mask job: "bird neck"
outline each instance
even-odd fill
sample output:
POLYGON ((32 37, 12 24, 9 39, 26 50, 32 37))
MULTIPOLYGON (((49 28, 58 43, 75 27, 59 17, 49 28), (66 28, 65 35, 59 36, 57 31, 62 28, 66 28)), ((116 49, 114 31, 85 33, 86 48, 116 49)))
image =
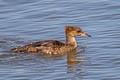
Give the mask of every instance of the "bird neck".
POLYGON ((73 45, 75 47, 77 47, 77 43, 75 37, 71 36, 66 34, 66 44, 73 45))

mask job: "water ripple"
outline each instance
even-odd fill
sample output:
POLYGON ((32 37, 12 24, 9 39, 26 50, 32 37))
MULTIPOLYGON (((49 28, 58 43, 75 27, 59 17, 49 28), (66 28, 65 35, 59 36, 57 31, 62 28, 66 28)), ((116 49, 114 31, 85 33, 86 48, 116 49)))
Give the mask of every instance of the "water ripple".
POLYGON ((118 0, 115 1, 111 0, 98 0, 100 1, 92 0, 93 1, 85 0, 72 0, 68 1, 62 0, 57 1, 53 0, 39 0, 41 1, 35 0, 19 0, 15 1, 11 0, 0 0, 0 66, 0 79, 3 80, 9 79, 10 80, 22 79, 25 80, 34 80, 32 79, 39 80, 63 80, 81 80, 79 79, 86 80, 120 80, 120 60, 120 53, 119 55, 120 49, 120 32, 119 34, 120 28, 120 14, 119 10, 120 8, 120 4, 118 0), (44 56, 36 54, 17 54, 8 52, 10 49, 17 46, 21 46, 33 41, 46 40, 50 39, 55 40, 60 40, 65 42, 65 38, 64 27, 66 25, 72 25, 79 26, 87 33, 92 35, 92 38, 80 37, 76 38, 79 46, 77 54, 73 53, 69 55, 57 56, 51 57, 53 56, 44 56))

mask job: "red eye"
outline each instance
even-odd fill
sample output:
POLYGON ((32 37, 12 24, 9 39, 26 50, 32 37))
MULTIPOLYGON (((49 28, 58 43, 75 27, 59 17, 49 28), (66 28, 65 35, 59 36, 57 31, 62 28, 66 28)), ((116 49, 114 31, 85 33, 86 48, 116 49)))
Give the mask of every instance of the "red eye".
POLYGON ((82 31, 77 31, 79 33, 82 31))

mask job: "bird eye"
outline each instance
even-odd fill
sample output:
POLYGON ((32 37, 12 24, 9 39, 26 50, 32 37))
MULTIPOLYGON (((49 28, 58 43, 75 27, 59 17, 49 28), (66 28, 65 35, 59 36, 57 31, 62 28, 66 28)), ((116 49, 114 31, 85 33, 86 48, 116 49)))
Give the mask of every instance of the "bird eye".
POLYGON ((78 33, 82 31, 77 31, 78 33))

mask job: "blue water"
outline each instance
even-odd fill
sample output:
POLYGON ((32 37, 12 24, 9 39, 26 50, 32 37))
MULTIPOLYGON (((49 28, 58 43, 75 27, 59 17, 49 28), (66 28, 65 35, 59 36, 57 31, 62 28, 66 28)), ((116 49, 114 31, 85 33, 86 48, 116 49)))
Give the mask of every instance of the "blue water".
POLYGON ((58 0, 60 1, 52 0, 0 0, 0 80, 120 80, 120 24, 120 4, 119 0, 63 0, 58 0), (9 50, 17 46, 21 46, 33 41, 48 40, 60 40, 65 42, 64 25, 72 25, 81 27, 85 32, 92 35, 92 38, 80 37, 76 38, 79 46, 77 54, 58 56, 46 56, 35 54, 22 54, 10 53, 9 50), (69 62, 70 59, 73 62, 69 62))

